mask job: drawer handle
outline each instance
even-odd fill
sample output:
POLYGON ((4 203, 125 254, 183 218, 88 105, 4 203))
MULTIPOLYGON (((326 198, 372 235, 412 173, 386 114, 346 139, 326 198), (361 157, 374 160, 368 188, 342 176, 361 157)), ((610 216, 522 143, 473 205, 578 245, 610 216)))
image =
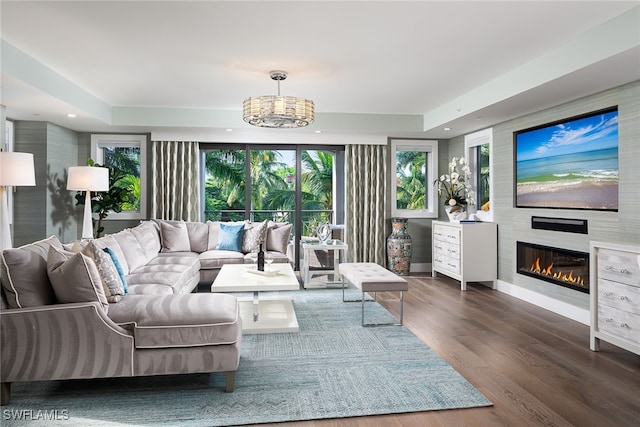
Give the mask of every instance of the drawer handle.
POLYGON ((620 296, 620 300, 626 301, 630 299, 628 297, 623 295, 624 296, 620 296))
POLYGON ((618 269, 612 266, 608 265, 606 267, 605 265, 605 270, 610 271, 617 272, 623 274, 629 273, 629 270, 622 268, 618 269))
MULTIPOLYGON (((624 328, 629 328, 629 325, 626 323, 621 323, 620 322, 619 327, 624 328)), ((605 322, 610 323, 615 323, 614 319, 610 318, 606 318, 605 321, 605 322)))
POLYGON ((613 292, 605 292, 605 296, 609 296, 607 297, 613 296, 613 292))

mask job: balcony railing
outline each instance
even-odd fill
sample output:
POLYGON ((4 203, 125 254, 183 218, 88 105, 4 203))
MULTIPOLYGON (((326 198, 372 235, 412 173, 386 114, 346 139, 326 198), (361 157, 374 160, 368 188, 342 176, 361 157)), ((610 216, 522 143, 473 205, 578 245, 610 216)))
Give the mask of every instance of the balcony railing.
MULTIPOLYGON (((317 227, 322 223, 332 223, 333 215, 333 210, 301 210, 302 236, 315 236, 317 227)), ((277 222, 286 222, 296 224, 296 212, 293 210, 251 210, 249 213, 249 219, 253 222, 261 222, 265 220, 271 220, 277 222)), ((241 221, 245 220, 245 210, 217 210, 213 211, 205 211, 205 221, 241 221)), ((292 237, 296 233, 292 230, 292 237)))

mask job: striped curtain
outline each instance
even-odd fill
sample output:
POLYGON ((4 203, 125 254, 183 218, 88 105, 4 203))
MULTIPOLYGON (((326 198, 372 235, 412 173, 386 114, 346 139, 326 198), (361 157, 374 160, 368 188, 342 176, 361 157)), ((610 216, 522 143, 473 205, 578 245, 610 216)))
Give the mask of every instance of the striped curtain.
POLYGON ((349 246, 349 262, 371 262, 386 266, 386 242, 385 227, 386 219, 387 149, 386 145, 355 145, 347 145, 346 158, 346 242, 349 246))
POLYGON ((152 141, 152 162, 153 168, 152 193, 152 206, 151 217, 160 219, 194 221, 200 221, 199 156, 199 142, 152 141))

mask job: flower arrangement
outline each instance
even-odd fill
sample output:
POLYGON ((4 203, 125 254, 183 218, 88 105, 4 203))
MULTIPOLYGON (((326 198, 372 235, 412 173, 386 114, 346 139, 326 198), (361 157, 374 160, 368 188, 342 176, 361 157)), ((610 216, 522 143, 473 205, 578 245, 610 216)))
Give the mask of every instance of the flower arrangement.
POLYGON ((475 203, 474 198, 474 192, 469 184, 471 173, 467 160, 463 157, 453 157, 448 165, 448 173, 443 175, 438 179, 434 181, 434 185, 438 185, 438 195, 442 197, 444 194, 444 205, 451 207, 451 211, 463 209, 467 204, 472 205, 475 203))

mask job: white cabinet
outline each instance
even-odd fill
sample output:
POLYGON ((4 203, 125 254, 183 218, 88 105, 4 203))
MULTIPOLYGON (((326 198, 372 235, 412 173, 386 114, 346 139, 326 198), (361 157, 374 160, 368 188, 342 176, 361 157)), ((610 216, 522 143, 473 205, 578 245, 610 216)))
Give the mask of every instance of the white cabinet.
POLYGON ((465 223, 456 223, 440 221, 432 221, 432 276, 436 277, 437 272, 461 281, 461 290, 466 290, 468 282, 491 282, 491 288, 496 289, 497 273, 497 224, 487 222, 465 223))
POLYGON ((601 339, 640 355, 640 247, 598 242, 591 242, 590 249, 590 306, 591 310, 590 349, 597 352, 601 339))

